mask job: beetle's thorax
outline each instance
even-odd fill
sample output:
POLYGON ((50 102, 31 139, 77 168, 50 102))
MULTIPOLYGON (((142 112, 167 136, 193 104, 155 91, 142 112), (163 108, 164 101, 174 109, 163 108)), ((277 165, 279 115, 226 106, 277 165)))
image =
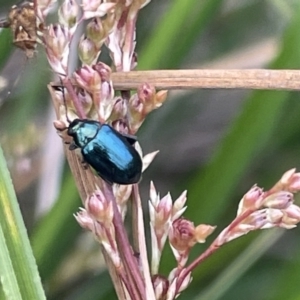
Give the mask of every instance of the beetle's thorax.
POLYGON ((81 148, 88 144, 96 135, 98 131, 101 127, 101 123, 89 120, 85 120, 75 119, 75 120, 71 122, 68 128, 68 135, 73 137, 75 145, 80 148, 81 148))

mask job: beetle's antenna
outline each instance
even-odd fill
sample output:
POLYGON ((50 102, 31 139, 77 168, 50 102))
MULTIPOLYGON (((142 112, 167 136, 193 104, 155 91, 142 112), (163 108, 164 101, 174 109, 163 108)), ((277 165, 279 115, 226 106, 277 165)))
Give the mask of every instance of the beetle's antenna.
POLYGON ((63 99, 66 111, 66 118, 69 124, 71 123, 71 121, 68 116, 68 109, 66 101, 65 92, 62 78, 60 78, 62 89, 62 91, 63 99))

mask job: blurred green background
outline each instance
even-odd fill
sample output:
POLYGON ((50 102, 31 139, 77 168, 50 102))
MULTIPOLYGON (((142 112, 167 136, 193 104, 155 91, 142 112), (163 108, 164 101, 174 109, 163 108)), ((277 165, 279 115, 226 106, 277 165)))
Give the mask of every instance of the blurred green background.
MULTIPOLYGON (((193 258, 203 251, 221 229, 234 218, 240 197, 255 183, 267 189, 271 187, 287 169, 300 166, 300 109, 299 92, 232 90, 191 90, 187 91, 172 91, 163 107, 151 114, 137 135, 145 153, 160 149, 159 155, 144 175, 141 185, 142 197, 145 207, 145 218, 148 225, 147 206, 150 179, 154 181, 157 189, 162 196, 170 190, 174 200, 183 190, 188 189, 188 208, 185 216, 197 224, 205 222, 219 227, 204 245, 196 246, 193 252, 193 258)), ((0 87, 0 142, 9 165, 48 299, 116 299, 98 247, 89 233, 85 233, 77 224, 72 214, 78 210, 80 202, 73 180, 65 163, 60 140, 56 135, 52 123, 54 116, 46 85, 52 79, 42 48, 32 60, 27 60, 24 53, 12 48, 10 32, 4 29, 0 34, 0 64, 1 68, 0 87)), ((138 69, 206 68, 221 69, 263 68, 300 69, 300 3, 296 0, 202 0, 153 0, 141 11, 137 24, 137 50, 139 58, 138 69)), ((300 299, 300 232, 297 228, 288 232, 276 230, 253 233, 232 242, 219 250, 193 273, 194 280, 188 290, 181 295, 179 299, 265 299, 269 300, 300 299)), ((169 249, 166 250, 160 272, 166 276, 175 265, 169 249)), ((9 9, 4 0, 0 2, 0 11, 4 18, 9 9)))

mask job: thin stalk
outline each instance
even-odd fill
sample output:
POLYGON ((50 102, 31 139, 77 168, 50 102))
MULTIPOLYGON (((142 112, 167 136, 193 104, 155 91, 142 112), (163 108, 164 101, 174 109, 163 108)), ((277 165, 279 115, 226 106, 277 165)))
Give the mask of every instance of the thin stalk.
POLYGON ((136 89, 142 84, 146 82, 158 89, 165 89, 169 90, 176 89, 191 89, 195 88, 216 89, 251 89, 274 90, 300 90, 300 70, 271 70, 267 69, 221 70, 196 70, 161 70, 143 71, 121 72, 112 73, 111 79, 112 79, 115 90, 125 90, 136 89))
MULTIPOLYGON (((119 72, 115 72, 110 75, 113 83, 114 89, 123 91, 137 89, 142 84, 146 82, 158 89, 172 90, 201 88, 204 89, 247 89, 270 90, 300 90, 300 70, 294 70, 248 69, 239 69, 215 70, 205 69, 199 70, 195 69, 189 70, 163 70, 141 71, 119 72)), ((57 82, 50 84, 54 87, 62 85, 57 82)), ((70 78, 70 82, 74 85, 76 85, 75 81, 70 78)))
POLYGON ((105 183, 104 188, 105 195, 107 198, 112 200, 114 213, 113 223, 114 223, 116 233, 116 237, 120 251, 124 258, 123 262, 126 269, 129 273, 133 280, 139 293, 140 299, 145 299, 145 285, 143 281, 138 267, 136 258, 134 257, 133 252, 130 245, 127 234, 125 230, 121 215, 118 208, 113 194, 112 187, 105 183))

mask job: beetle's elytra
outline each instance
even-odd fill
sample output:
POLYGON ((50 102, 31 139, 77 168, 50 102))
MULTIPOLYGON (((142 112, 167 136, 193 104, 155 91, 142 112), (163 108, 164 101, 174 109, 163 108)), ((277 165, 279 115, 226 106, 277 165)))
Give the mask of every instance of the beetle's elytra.
POLYGON ((137 140, 134 136, 129 136, 123 135, 107 124, 102 124, 94 120, 80 119, 74 119, 69 125, 67 133, 73 138, 73 142, 70 146, 70 150, 80 147, 83 158, 88 164, 92 166, 101 178, 110 184, 114 183, 121 184, 132 184, 136 183, 140 180, 142 172, 142 161, 140 156, 132 144, 137 140))

